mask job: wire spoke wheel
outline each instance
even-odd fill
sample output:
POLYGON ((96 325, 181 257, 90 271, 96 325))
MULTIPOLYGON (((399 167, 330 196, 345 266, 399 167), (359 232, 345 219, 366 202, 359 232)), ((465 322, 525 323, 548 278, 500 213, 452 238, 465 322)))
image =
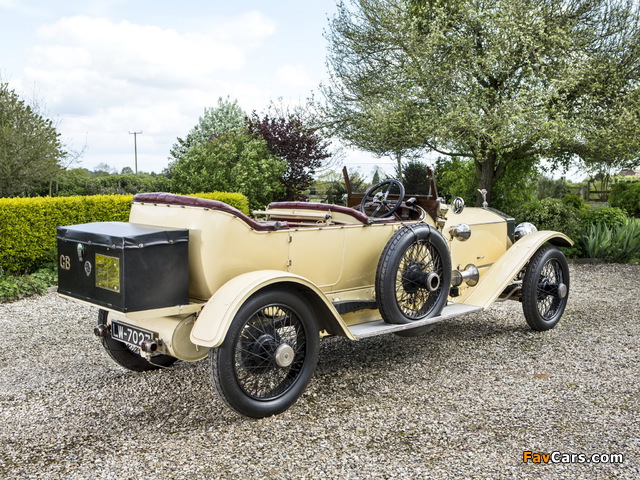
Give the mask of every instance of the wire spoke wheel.
POLYGON ((247 321, 240 333, 240 341, 236 343, 234 358, 234 369, 239 384, 245 393, 255 399, 266 400, 275 398, 288 390, 301 373, 307 351, 306 334, 300 319, 294 311, 283 305, 272 305, 258 311, 247 321))
POLYGON ((416 224, 403 227, 392 236, 382 253, 376 275, 376 297, 381 315, 386 323, 403 324, 439 315, 446 302, 451 278, 451 260, 446 242, 439 232, 426 224, 416 224))
POLYGON ((562 316, 568 299, 569 287, 569 273, 567 261, 563 253, 555 247, 549 246, 544 246, 537 251, 530 261, 526 269, 523 284, 522 300, 525 317, 531 328, 535 330, 547 330, 554 327, 562 316))
POLYGON ((558 285, 563 285, 565 281, 561 266, 556 259, 551 259, 543 266, 537 288, 537 303, 538 311, 542 318, 548 321, 552 319, 557 313, 562 303, 563 298, 561 298, 557 295, 558 285))
POLYGON ((304 300, 294 292, 279 289, 259 292, 242 305, 233 320, 222 345, 210 350, 211 371, 214 384, 220 396, 229 407, 244 415, 260 418, 280 413, 290 407, 303 392, 311 378, 318 358, 319 342, 318 328, 312 312, 304 300))
POLYGON ((421 240, 410 246, 400 260, 400 264, 396 273, 395 286, 396 301, 400 309, 406 317, 414 319, 425 317, 432 309, 444 287, 439 280, 443 277, 442 261, 434 246, 429 241, 421 240))

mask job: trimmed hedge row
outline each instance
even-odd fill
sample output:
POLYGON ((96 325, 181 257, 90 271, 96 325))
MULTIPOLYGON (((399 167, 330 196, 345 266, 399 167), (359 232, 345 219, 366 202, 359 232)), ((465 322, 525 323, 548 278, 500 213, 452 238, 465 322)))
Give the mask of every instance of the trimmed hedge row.
MULTIPOLYGON (((0 198, 0 268, 9 271, 17 272, 33 270, 54 259, 56 254, 56 227, 61 226, 104 221, 128 221, 133 195, 99 195, 95 196, 73 197, 0 198)), ((224 202, 248 214, 248 199, 242 194, 235 193, 213 192, 192 195, 224 202)))

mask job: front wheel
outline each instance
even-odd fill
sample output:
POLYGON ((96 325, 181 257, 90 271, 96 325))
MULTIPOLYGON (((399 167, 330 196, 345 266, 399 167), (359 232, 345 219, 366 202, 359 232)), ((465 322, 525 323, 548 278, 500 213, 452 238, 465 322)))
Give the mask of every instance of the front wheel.
POLYGON ((304 300, 289 290, 279 289, 259 292, 242 305, 235 316, 221 346, 210 350, 211 375, 217 391, 224 402, 236 412, 250 417, 261 418, 281 413, 292 405, 303 392, 312 377, 318 359, 319 343, 319 330, 312 311, 304 300))
POLYGON ((522 304, 526 321, 533 330, 542 331, 553 328, 559 321, 564 311, 568 299, 569 289, 569 270, 567 261, 563 253, 557 248, 549 245, 541 247, 533 256, 527 266, 523 281, 522 304))

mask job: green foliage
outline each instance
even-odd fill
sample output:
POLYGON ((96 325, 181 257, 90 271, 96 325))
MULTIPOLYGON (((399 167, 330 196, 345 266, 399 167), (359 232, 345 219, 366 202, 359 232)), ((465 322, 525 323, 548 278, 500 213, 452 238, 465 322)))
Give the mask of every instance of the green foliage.
POLYGON ((533 223, 540 230, 549 230, 558 231, 564 233, 571 238, 577 238, 580 228, 580 213, 574 208, 558 199, 547 198, 542 200, 534 200, 515 209, 512 213, 516 220, 516 223, 525 222, 533 223))
POLYGON ((29 194, 32 190, 48 184, 55 176, 60 169, 59 162, 65 154, 59 140, 59 135, 52 121, 43 117, 38 111, 38 105, 29 106, 5 83, 0 83, 0 197, 23 196, 29 194))
POLYGON ((402 166, 402 180, 407 196, 416 195, 420 194, 424 195, 429 193, 430 182, 428 178, 430 170, 428 166, 417 160, 411 160, 402 166))
MULTIPOLYGON (((55 261, 56 251, 56 227, 94 222, 115 221, 128 221, 133 195, 105 195, 103 196, 73 197, 59 197, 0 199, 0 237, 3 243, 0 253, 0 270, 12 272, 23 272, 36 269, 48 261, 55 261)), ((212 192, 210 193, 198 193, 193 196, 221 201, 249 214, 248 202, 246 197, 238 193, 212 192)))
POLYGON ((636 219, 628 219, 622 224, 611 227, 604 224, 591 224, 581 233, 577 243, 586 258, 597 258, 610 262, 625 263, 633 261, 637 261, 640 256, 640 220, 636 219))
POLYGON ((188 194, 188 196, 198 197, 201 198, 215 200, 225 203, 241 211, 246 214, 250 214, 249 204, 246 196, 239 193, 217 192, 201 192, 194 194, 188 194))
POLYGON ((3 247, 0 251, 0 266, 9 271, 18 272, 26 271, 39 267, 43 262, 54 258, 56 241, 56 227, 60 226, 103 221, 127 221, 129 213, 132 196, 110 196, 42 198, 22 198, 0 199, 0 237, 3 241, 3 247))
POLYGON ((193 147, 204 144, 213 138, 228 133, 240 133, 246 131, 246 114, 238 104, 237 100, 232 100, 228 97, 224 99, 220 97, 216 106, 209 108, 205 108, 204 114, 200 117, 198 122, 188 133, 185 139, 177 138, 177 142, 173 145, 170 151, 170 158, 171 163, 181 160, 189 151, 193 147))
POLYGON ((510 164, 506 169, 505 173, 496 181, 490 206, 509 214, 514 211, 522 205, 534 200, 536 197, 536 180, 538 173, 536 163, 534 158, 522 159, 518 164, 510 164))
POLYGON ((629 216, 640 217, 640 182, 625 182, 623 183, 617 183, 612 187, 609 199, 609 204, 612 206, 621 208, 625 210, 629 216))
POLYGON ((130 173, 114 174, 106 174, 102 172, 90 172, 85 169, 80 168, 63 171, 54 182, 52 194, 56 196, 60 196, 126 194, 134 194, 146 192, 170 191, 171 181, 166 175, 141 172, 137 174, 130 173))
POLYGON ((585 228, 592 224, 601 225, 611 228, 622 225, 627 221, 628 217, 625 211, 617 207, 602 207, 598 208, 593 208, 583 211, 580 218, 582 227, 585 228))
POLYGON ((225 134, 202 145, 196 145, 180 160, 174 163, 171 168, 172 182, 172 191, 182 193, 191 193, 203 191, 228 191, 241 193, 247 197, 251 209, 261 208, 272 201, 279 200, 284 193, 284 189, 280 180, 286 169, 286 162, 273 156, 269 151, 264 141, 247 134, 225 134))
MULTIPOLYGON (((472 160, 458 157, 440 158, 436 161, 435 176, 439 196, 443 197, 448 201, 457 196, 462 197, 467 205, 474 205, 478 196, 476 185, 476 179, 477 169, 472 160)), ((490 206, 507 213, 511 213, 522 205, 533 200, 535 196, 536 183, 532 179, 536 178, 536 164, 529 158, 529 162, 516 166, 510 167, 495 185, 493 199, 489 202, 490 206)))
POLYGON ((569 194, 565 194, 562 198, 562 202, 575 208, 580 211, 587 210, 589 207, 585 203, 584 199, 576 195, 569 194))
POLYGON ((542 0, 439 1, 430 0, 347 0, 340 2, 328 30, 330 82, 324 86, 326 123, 342 140, 374 153, 396 157, 424 149, 473 159, 477 171, 475 188, 485 188, 492 204, 494 186, 509 169, 528 170, 530 162, 549 157, 555 164, 565 164, 577 154, 586 162, 613 161, 620 157, 637 157, 639 136, 638 84, 640 69, 638 3, 630 0, 600 0, 586 1, 542 0))
POLYGON ((381 168, 377 166, 374 169, 372 179, 372 185, 376 185, 376 184, 380 183, 381 179, 380 172, 381 172, 381 168))
POLYGON ((537 195, 538 199, 549 198, 563 198, 568 192, 568 186, 566 181, 564 178, 556 179, 543 175, 541 175, 538 180, 537 191, 537 195))
POLYGON ((47 266, 36 271, 32 274, 28 275, 20 275, 6 274, 0 266, 0 303, 13 301, 29 295, 46 293, 47 289, 57 283, 57 272, 55 263, 52 263, 47 266))
POLYGON ((458 157, 439 157, 436 162, 434 173, 439 196, 444 198, 449 202, 456 197, 462 197, 467 205, 473 205, 476 199, 475 176, 475 168, 472 161, 458 157))

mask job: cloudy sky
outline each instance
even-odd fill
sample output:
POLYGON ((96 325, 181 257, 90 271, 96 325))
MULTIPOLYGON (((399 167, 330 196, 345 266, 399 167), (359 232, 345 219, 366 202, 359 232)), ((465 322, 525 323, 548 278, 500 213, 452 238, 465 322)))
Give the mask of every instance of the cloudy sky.
MULTIPOLYGON (((235 1, 205 0, 0 0, 0 59, 0 80, 7 82, 25 99, 37 99, 47 115, 57 121, 64 142, 73 150, 85 149, 79 166, 91 169, 104 162, 119 171, 126 166, 134 168, 134 136, 128 132, 143 131, 137 138, 139 171, 161 171, 166 167, 169 150, 178 137, 184 137, 197 122, 205 107, 215 106, 219 97, 237 99, 245 111, 264 111, 271 101, 281 100, 287 104, 302 104, 326 76, 326 43, 323 32, 336 9, 334 0, 241 0, 235 1)), ((347 155, 346 163, 351 167, 359 163, 363 173, 368 174, 375 164, 391 163, 353 152, 347 155)))

